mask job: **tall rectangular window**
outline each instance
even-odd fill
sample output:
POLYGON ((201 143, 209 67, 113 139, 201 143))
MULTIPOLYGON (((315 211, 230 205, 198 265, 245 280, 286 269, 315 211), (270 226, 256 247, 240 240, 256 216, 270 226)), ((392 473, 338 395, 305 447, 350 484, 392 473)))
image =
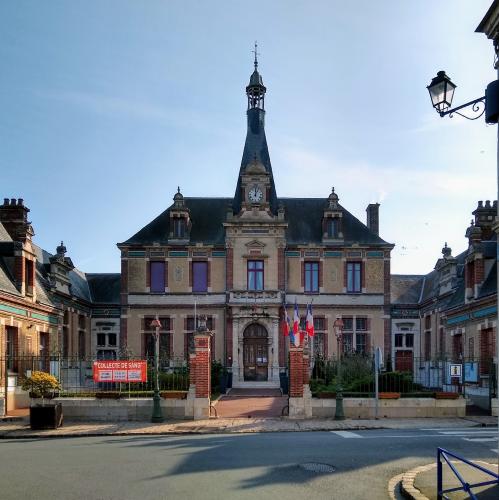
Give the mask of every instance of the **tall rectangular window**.
POLYGON ((18 364, 18 332, 17 328, 6 326, 6 344, 7 366, 7 370, 17 372, 18 364))
POLYGON ((395 347, 403 347, 403 339, 404 335, 402 334, 396 334, 395 337, 395 347))
POLYGON ((29 260, 30 259, 25 259, 25 286, 26 294, 31 295, 33 294, 34 278, 34 270, 33 261, 29 260))
POLYGON ((304 291, 311 293, 319 293, 319 262, 305 262, 304 265, 305 276, 304 291))
POLYGON ((150 261, 150 292, 163 293, 165 292, 165 262, 161 261, 150 261))
POLYGON ((264 289, 264 261, 254 261, 252 260, 247 262, 247 276, 248 290, 253 291, 260 291, 264 289))
POLYGON ((192 286, 192 292, 207 292, 208 288, 208 262, 204 261, 202 262, 198 262, 194 261, 192 264, 192 271, 193 275, 192 286))
POLYGON ((185 220, 184 218, 174 218, 173 221, 173 237, 176 238, 184 238, 185 236, 186 230, 185 232, 186 227, 185 220))
POLYGON ((406 334, 405 337, 405 343, 406 347, 411 347, 411 349, 414 345, 414 334, 406 334))
POLYGON ((361 262, 347 262, 347 292, 352 293, 359 293, 362 291, 361 286, 361 262))
POLYGON ((357 331, 356 336, 356 352, 360 354, 366 354, 367 350, 367 334, 365 333, 358 333, 357 331))
POLYGON ((328 219, 327 220, 327 229, 328 237, 331 238, 337 238, 338 236, 338 219, 334 218, 330 218, 328 219))

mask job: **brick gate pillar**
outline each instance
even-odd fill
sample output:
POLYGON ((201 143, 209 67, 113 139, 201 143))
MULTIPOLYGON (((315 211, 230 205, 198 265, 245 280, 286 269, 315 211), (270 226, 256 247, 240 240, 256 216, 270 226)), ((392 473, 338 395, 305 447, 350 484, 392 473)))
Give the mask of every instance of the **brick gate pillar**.
POLYGON ((209 398, 211 394, 211 358, 210 343, 211 333, 207 331, 197 331, 194 336, 195 346, 194 382, 196 390, 196 398, 209 398))
POLYGON ((189 354, 190 364, 189 379, 190 385, 185 408, 185 416, 194 419, 200 419, 209 418, 210 414, 211 392, 211 338, 212 334, 206 327, 206 317, 199 317, 199 326, 194 335, 194 350, 189 354))
POLYGON ((303 398, 303 385, 304 381, 303 366, 304 362, 303 355, 303 347, 298 347, 290 346, 289 351, 289 394, 290 398, 303 398))

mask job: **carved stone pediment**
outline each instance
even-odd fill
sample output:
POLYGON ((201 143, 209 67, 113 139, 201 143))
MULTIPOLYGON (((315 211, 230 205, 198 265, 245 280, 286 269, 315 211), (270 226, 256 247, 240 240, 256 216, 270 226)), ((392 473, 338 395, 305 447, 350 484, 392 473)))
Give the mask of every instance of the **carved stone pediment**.
POLYGON ((263 243, 257 240, 253 240, 249 242, 244 245, 248 248, 255 249, 263 249, 266 245, 263 243))

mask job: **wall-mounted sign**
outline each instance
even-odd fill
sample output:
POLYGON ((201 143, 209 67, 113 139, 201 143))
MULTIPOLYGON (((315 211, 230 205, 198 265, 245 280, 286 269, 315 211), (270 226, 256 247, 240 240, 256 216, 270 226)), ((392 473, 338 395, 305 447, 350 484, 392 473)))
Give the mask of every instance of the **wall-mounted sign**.
POLYGON ((142 360, 129 360, 125 361, 93 361, 93 380, 96 382, 121 382, 125 383, 132 382, 147 382, 147 362, 142 360))
POLYGON ((449 367, 450 376, 453 377, 458 377, 460 378, 462 374, 462 365, 460 364, 450 364, 449 367))

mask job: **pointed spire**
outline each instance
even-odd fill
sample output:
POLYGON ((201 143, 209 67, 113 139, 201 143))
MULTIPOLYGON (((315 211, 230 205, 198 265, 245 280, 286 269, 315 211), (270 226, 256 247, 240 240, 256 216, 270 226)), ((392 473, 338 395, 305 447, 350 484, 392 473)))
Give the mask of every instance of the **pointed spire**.
POLYGON ((259 55, 258 50, 257 52, 258 46, 257 41, 255 41, 253 53, 254 53, 254 65, 255 71, 257 71, 258 65, 258 61, 257 56, 259 55))

